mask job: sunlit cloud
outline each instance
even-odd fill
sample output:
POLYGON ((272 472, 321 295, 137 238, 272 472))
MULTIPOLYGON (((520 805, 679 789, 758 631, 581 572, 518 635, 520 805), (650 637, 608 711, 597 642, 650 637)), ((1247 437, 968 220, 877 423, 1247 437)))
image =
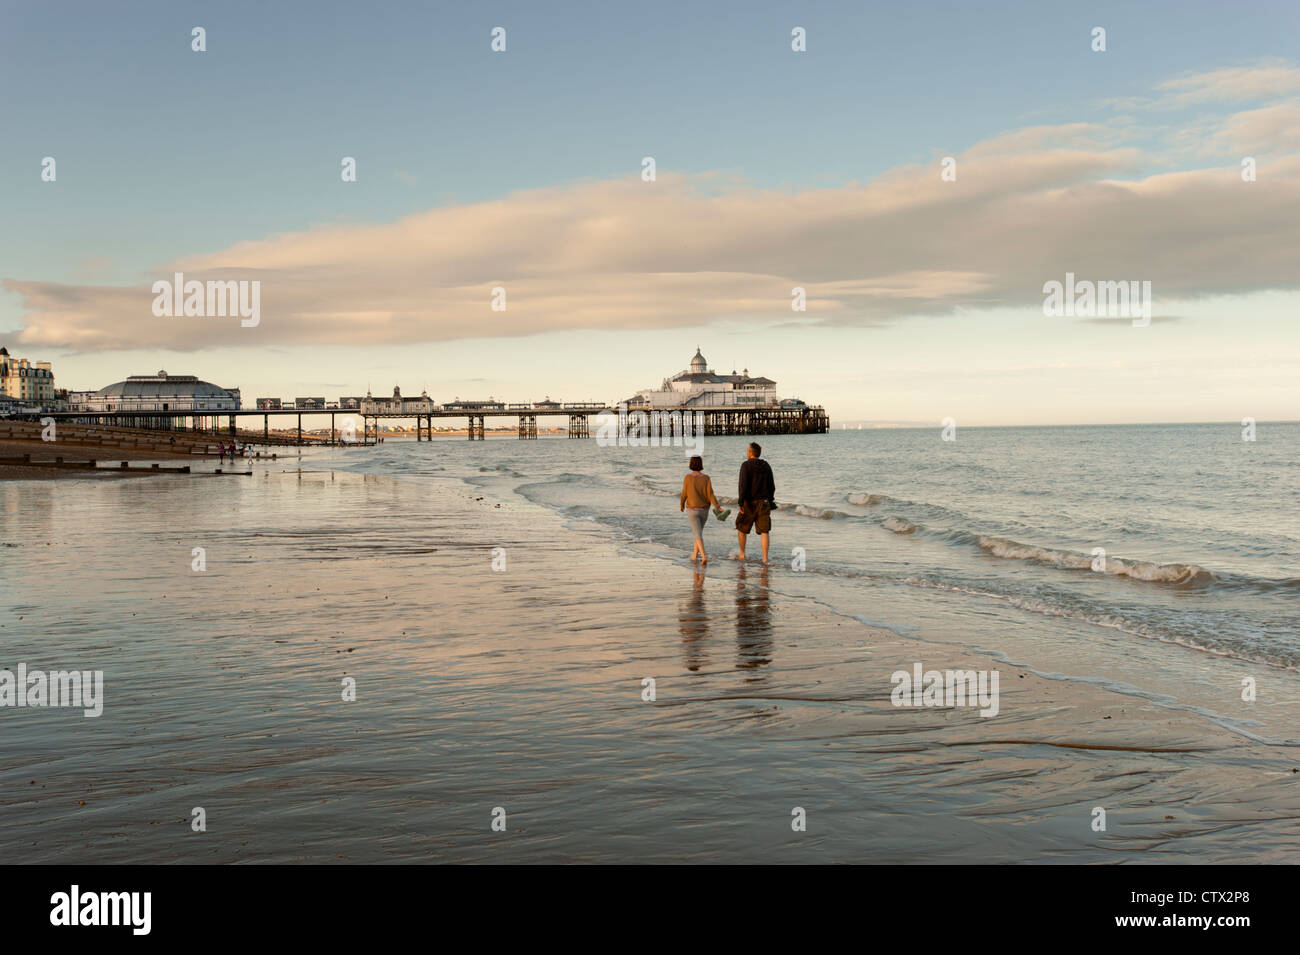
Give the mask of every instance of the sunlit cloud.
MULTIPOLYGON (((1151 281, 1156 302, 1295 287, 1300 238, 1293 226, 1300 209, 1299 102, 1287 102, 1203 120, 1198 142, 1226 151, 1271 152, 1264 176, 1245 183, 1235 162, 1155 174, 1157 152, 1134 145, 1125 124, 1077 123, 1014 130, 976 144, 955 157, 956 181, 942 180, 939 162, 899 166, 870 182, 800 190, 759 189, 720 174, 684 175, 661 171, 655 183, 635 177, 521 191, 496 200, 431 209, 388 224, 327 226, 237 243, 217 253, 179 257, 130 287, 5 279, 26 305, 23 345, 85 349, 161 348, 180 351, 216 345, 321 344, 402 344, 586 330, 693 328, 738 319, 770 325, 874 326, 961 309, 1042 305, 1044 283, 1072 272, 1085 279, 1151 281), (193 280, 260 280, 262 321, 254 329, 225 318, 156 318, 151 285, 178 272, 193 280), (806 290, 807 312, 790 308, 795 287, 806 290), (506 310, 491 309, 494 287, 506 289, 506 310)), ((1265 89, 1300 89, 1300 69, 1268 66, 1199 74, 1162 83, 1163 94, 1194 102, 1245 99, 1265 89)))

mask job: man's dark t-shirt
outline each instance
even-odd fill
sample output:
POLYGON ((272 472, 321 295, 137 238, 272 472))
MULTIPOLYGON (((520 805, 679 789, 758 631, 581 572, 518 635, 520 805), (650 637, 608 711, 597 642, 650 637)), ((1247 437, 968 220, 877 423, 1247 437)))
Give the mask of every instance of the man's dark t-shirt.
POLYGON ((740 469, 738 499, 740 504, 751 502, 766 501, 774 505, 775 486, 773 473, 769 464, 761 458, 752 458, 743 462, 740 469))

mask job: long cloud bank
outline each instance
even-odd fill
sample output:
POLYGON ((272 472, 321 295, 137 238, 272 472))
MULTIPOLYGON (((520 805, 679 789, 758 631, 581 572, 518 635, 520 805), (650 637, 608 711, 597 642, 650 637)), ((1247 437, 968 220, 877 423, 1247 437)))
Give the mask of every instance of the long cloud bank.
MULTIPOLYGON (((897 168, 870 183, 803 191, 760 190, 712 174, 591 182, 516 193, 500 200, 429 210, 388 225, 329 227, 238 244, 223 251, 163 264, 138 287, 64 284, 6 278, 3 285, 23 296, 26 312, 21 344, 81 349, 160 348, 185 350, 214 345, 290 343, 375 344, 522 336, 558 330, 674 328, 732 319, 866 326, 960 308, 1042 304, 1044 283, 1072 272, 1082 279, 1151 281, 1156 303, 1201 295, 1295 288, 1300 279, 1300 161, 1292 122, 1300 107, 1286 101, 1233 114, 1215 122, 1201 142, 1245 150, 1256 137, 1261 158, 1256 181, 1243 181, 1239 162, 1224 159, 1195 170, 1139 175, 1151 162, 1119 127, 1083 123, 1020 130, 979 144, 956 158, 956 179, 944 181, 939 162, 897 168), (170 281, 177 271, 188 280, 261 281, 261 315, 256 327, 242 327, 238 318, 155 316, 153 280, 170 281), (791 311, 792 288, 806 289, 807 312, 791 311), (495 287, 505 288, 506 310, 491 309, 495 287)), ((1219 86, 1254 88, 1248 74, 1210 74, 1219 86)), ((1206 96, 1207 83, 1186 80, 1170 88, 1189 96, 1206 96)))

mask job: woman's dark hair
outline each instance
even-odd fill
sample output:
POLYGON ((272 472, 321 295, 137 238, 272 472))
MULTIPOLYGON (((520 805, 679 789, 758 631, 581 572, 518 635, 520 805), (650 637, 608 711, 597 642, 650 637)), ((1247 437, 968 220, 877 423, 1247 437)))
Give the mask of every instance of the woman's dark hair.
POLYGON ((702 471, 703 465, 702 457, 697 455, 690 458, 689 465, 689 469, 693 471, 702 471))

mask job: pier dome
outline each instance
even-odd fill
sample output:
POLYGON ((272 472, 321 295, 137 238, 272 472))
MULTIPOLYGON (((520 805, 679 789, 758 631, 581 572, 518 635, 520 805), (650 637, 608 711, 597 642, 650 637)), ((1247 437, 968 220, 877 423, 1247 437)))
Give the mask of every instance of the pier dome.
POLYGON ((140 411, 199 411, 240 410, 240 393, 238 388, 224 388, 190 375, 171 375, 163 370, 154 375, 131 376, 124 380, 106 386, 94 392, 85 393, 80 402, 84 406, 77 410, 113 412, 140 411))
POLYGON ((693 374, 702 374, 707 372, 707 363, 698 346, 697 351, 692 359, 690 363, 690 372, 693 374))
POLYGON ((97 394, 106 397, 121 397, 139 398, 163 395, 178 397, 228 399, 231 393, 226 389, 199 379, 195 376, 179 375, 168 375, 164 371, 155 376, 130 376, 126 380, 113 383, 98 390, 97 394))

